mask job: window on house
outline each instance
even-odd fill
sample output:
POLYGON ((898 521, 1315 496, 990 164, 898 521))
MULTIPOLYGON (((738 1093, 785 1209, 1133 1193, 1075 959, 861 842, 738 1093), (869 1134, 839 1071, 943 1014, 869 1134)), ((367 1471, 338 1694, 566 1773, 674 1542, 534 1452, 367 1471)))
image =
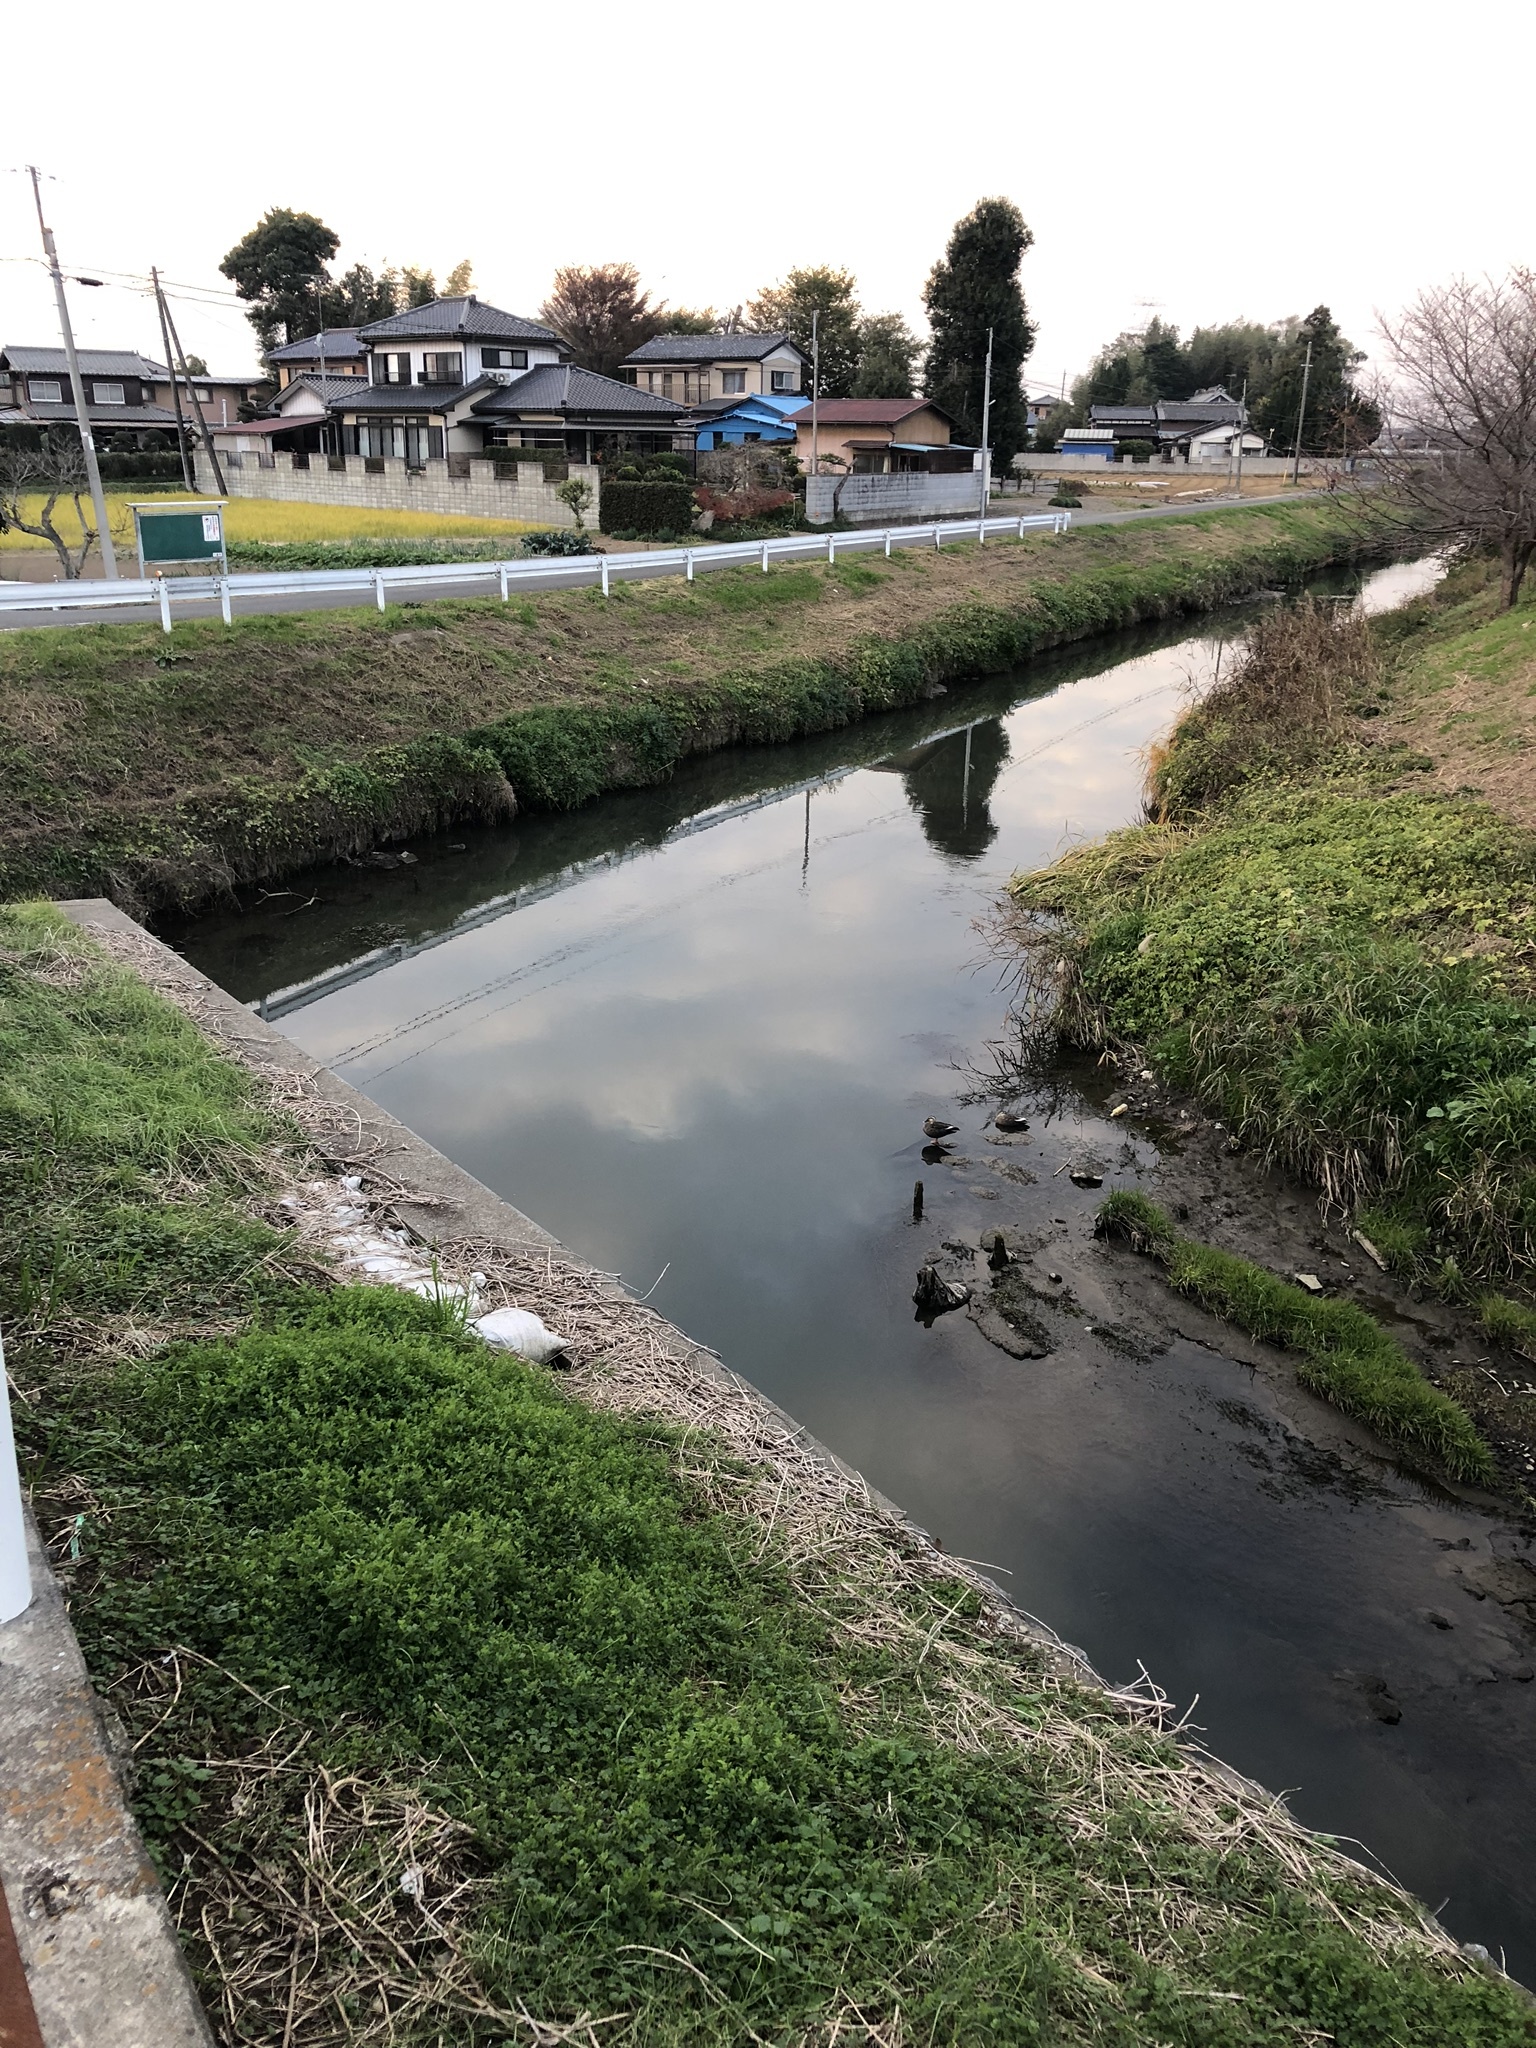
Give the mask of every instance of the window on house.
POLYGON ((425 384, 457 384, 462 382, 463 359, 462 352, 448 353, 429 353, 424 356, 421 382, 425 384))
POLYGON ((793 370, 772 370, 770 390, 776 393, 794 393, 799 391, 799 375, 793 370))
POLYGON ((408 353, 375 353, 372 357, 372 381, 378 385, 387 385, 409 383, 411 379, 411 361, 408 353))
POLYGON ((499 347, 486 347, 481 350, 483 367, 487 369, 512 368, 522 369, 528 366, 528 350, 499 347))
POLYGON ((201 387, 195 387, 195 397, 199 403, 209 403, 213 400, 211 388, 201 387))
POLYGON ((28 396, 33 403, 62 403, 62 382, 58 379, 33 377, 28 379, 28 396))
POLYGON ((721 382, 722 394, 726 395, 744 393, 746 388, 746 374, 745 370, 726 370, 721 373, 721 382))
POLYGON ((674 374, 670 371, 662 373, 662 396, 667 397, 673 396, 674 382, 674 374))

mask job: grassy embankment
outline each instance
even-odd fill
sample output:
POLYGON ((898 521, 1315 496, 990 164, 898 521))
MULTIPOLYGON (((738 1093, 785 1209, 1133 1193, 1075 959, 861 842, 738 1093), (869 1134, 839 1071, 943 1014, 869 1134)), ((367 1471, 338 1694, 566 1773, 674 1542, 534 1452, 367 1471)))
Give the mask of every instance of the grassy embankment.
POLYGON ((937 684, 1002 669, 1050 646, 1208 605, 1344 558, 1357 543, 1328 505, 1294 504, 1155 524, 892 557, 623 586, 606 602, 595 592, 536 594, 510 607, 486 600, 211 624, 86 627, 0 638, 0 695, 6 706, 7 742, 0 764, 0 895, 111 892, 147 905, 198 903, 226 883, 274 878, 312 861, 511 806, 573 807, 611 788, 661 781, 687 753, 825 731, 914 701, 937 684))
POLYGON ((546 1373, 486 1352, 431 1305, 378 1289, 337 1289, 267 1218, 278 1185, 315 1165, 193 1025, 39 907, 0 911, 0 1294, 29 1472, 90 1665, 136 1744, 134 1796, 222 2040, 429 2043, 517 2038, 684 2044, 744 2040, 1145 2044, 1257 2048, 1323 2038, 1359 2048, 1530 2048, 1536 2028, 1523 1997, 1415 1930, 1411 1909, 1123 1713, 987 1623, 974 1592, 934 1572, 851 1575, 845 1546, 791 1560, 779 1493, 749 1513, 744 1478, 696 1438, 585 1407, 546 1373))
MULTIPOLYGON (((1490 1333, 1536 1356, 1536 1312, 1508 1286, 1529 1284, 1536 1223, 1536 841, 1519 820, 1529 816, 1533 606, 1501 618, 1480 565, 1459 570, 1437 596, 1367 626, 1308 609, 1264 621, 1247 660, 1181 722, 1151 770, 1151 822, 1118 833, 1014 884, 1020 937, 1052 979, 1061 1027, 1074 1042, 1138 1044, 1169 1080, 1196 1093, 1243 1138, 1318 1184, 1401 1273, 1480 1307, 1490 1333), (1463 779, 1491 760, 1501 778, 1497 805, 1463 779)), ((1371 1395, 1357 1374, 1334 1398, 1408 1442, 1417 1426, 1392 1427, 1389 1373, 1371 1395)), ((1528 1418, 1513 1429, 1523 1459, 1528 1418)))

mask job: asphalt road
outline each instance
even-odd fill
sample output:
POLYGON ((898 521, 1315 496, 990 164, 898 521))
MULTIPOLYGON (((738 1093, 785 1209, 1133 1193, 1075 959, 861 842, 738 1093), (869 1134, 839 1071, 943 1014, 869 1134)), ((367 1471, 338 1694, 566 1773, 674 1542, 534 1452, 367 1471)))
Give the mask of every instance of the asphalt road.
MULTIPOLYGON (((33 628, 73 628, 89 625, 156 622, 158 611, 143 604, 93 607, 88 611, 56 611, 43 604, 0 614, 0 631, 33 628)), ((377 603, 371 589, 350 589, 242 595, 235 599, 235 616, 369 607, 377 603)), ((387 588, 390 605, 425 603, 448 597, 485 597, 499 594, 498 572, 495 564, 486 564, 484 576, 467 577, 449 590, 426 581, 418 585, 394 571, 387 588)), ((1086 504, 1072 516, 1074 526, 1126 523, 1172 517, 1237 504, 1236 498, 1215 498, 1118 510, 1086 504)), ((552 559, 546 572, 519 575, 516 591, 589 587, 597 581, 596 569, 584 566, 580 574, 572 574, 573 564, 552 559)), ((677 575, 676 566, 661 560, 651 569, 645 553, 624 551, 624 581, 677 575)), ((218 599, 211 597, 172 601, 174 621, 220 616, 218 599)), ((1046 510, 1044 498, 995 499, 991 516, 1033 516, 1046 510)), ((695 573, 742 564, 715 559, 709 543, 698 545, 695 573)), ((1300 490, 1243 502, 1255 505, 1316 494, 1300 490)), ((851 532, 838 535, 838 552, 854 552, 861 537, 851 532)), ((874 548, 884 545, 870 537, 874 548)))

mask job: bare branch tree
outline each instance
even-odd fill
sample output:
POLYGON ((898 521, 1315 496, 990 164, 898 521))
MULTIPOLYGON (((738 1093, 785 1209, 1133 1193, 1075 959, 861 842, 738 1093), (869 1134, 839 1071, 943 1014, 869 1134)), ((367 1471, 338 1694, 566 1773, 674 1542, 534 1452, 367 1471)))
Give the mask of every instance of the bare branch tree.
POLYGON ((65 579, 79 580, 91 546, 99 539, 88 518, 84 502, 90 490, 81 446, 76 434, 42 431, 35 446, 24 445, 9 435, 0 435, 0 533, 9 528, 48 541, 58 554, 65 579), (61 498, 71 499, 81 539, 75 546, 60 532, 53 516, 61 498), (27 517, 28 501, 40 496, 45 501, 33 517, 27 517))
POLYGON ((1394 326, 1382 325, 1394 378, 1390 427, 1379 452, 1379 466, 1396 503, 1419 531, 1499 551, 1502 606, 1513 607, 1536 547, 1536 272, 1519 266, 1502 282, 1460 280, 1421 295, 1394 326))

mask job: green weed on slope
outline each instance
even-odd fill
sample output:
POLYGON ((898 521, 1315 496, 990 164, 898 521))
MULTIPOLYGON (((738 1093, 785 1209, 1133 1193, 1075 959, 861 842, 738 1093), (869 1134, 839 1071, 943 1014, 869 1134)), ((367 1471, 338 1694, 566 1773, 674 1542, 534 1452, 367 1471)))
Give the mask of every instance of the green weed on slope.
POLYGON ((1492 1477, 1492 1459, 1465 1410, 1426 1380, 1411 1360, 1363 1310, 1348 1302, 1318 1299, 1248 1261, 1181 1236, 1164 1213, 1135 1191, 1116 1191, 1099 1210, 1099 1229, 1103 1235, 1120 1236, 1163 1263, 1171 1287, 1256 1337, 1296 1352, 1300 1382, 1406 1451, 1427 1456, 1458 1480, 1479 1481, 1492 1477))
POLYGON ((241 1197, 270 1191, 278 1133, 241 1071, 50 912, 0 910, 0 1272, 18 1425, 88 1660, 136 1741, 135 1805, 166 1873, 211 2010, 234 2001, 226 2038, 279 2047, 295 2028, 399 2048, 510 2036, 602 2020, 604 2042, 827 2041, 856 2027, 931 2042, 1262 2048, 1318 2037, 1357 2048, 1530 2048, 1536 2029, 1513 1988, 1416 1943, 1404 1903, 1288 1838, 1277 1851, 1235 1804, 1190 1806, 1188 1759, 978 1622, 976 1595, 945 1579, 900 1582, 877 1625, 865 1591, 819 1559, 813 1585, 760 1521, 714 1504, 735 1482, 700 1443, 583 1407, 548 1374, 485 1351, 428 1304, 391 1291, 301 1285, 291 1244, 251 1216, 241 1197), (402 1837, 359 1826, 344 1857, 315 1846, 341 1792, 418 1816, 402 1837), (965 1630, 965 1742, 934 1712, 953 1631, 965 1630), (52 1291, 20 1282, 26 1247, 58 1244, 52 1291))

